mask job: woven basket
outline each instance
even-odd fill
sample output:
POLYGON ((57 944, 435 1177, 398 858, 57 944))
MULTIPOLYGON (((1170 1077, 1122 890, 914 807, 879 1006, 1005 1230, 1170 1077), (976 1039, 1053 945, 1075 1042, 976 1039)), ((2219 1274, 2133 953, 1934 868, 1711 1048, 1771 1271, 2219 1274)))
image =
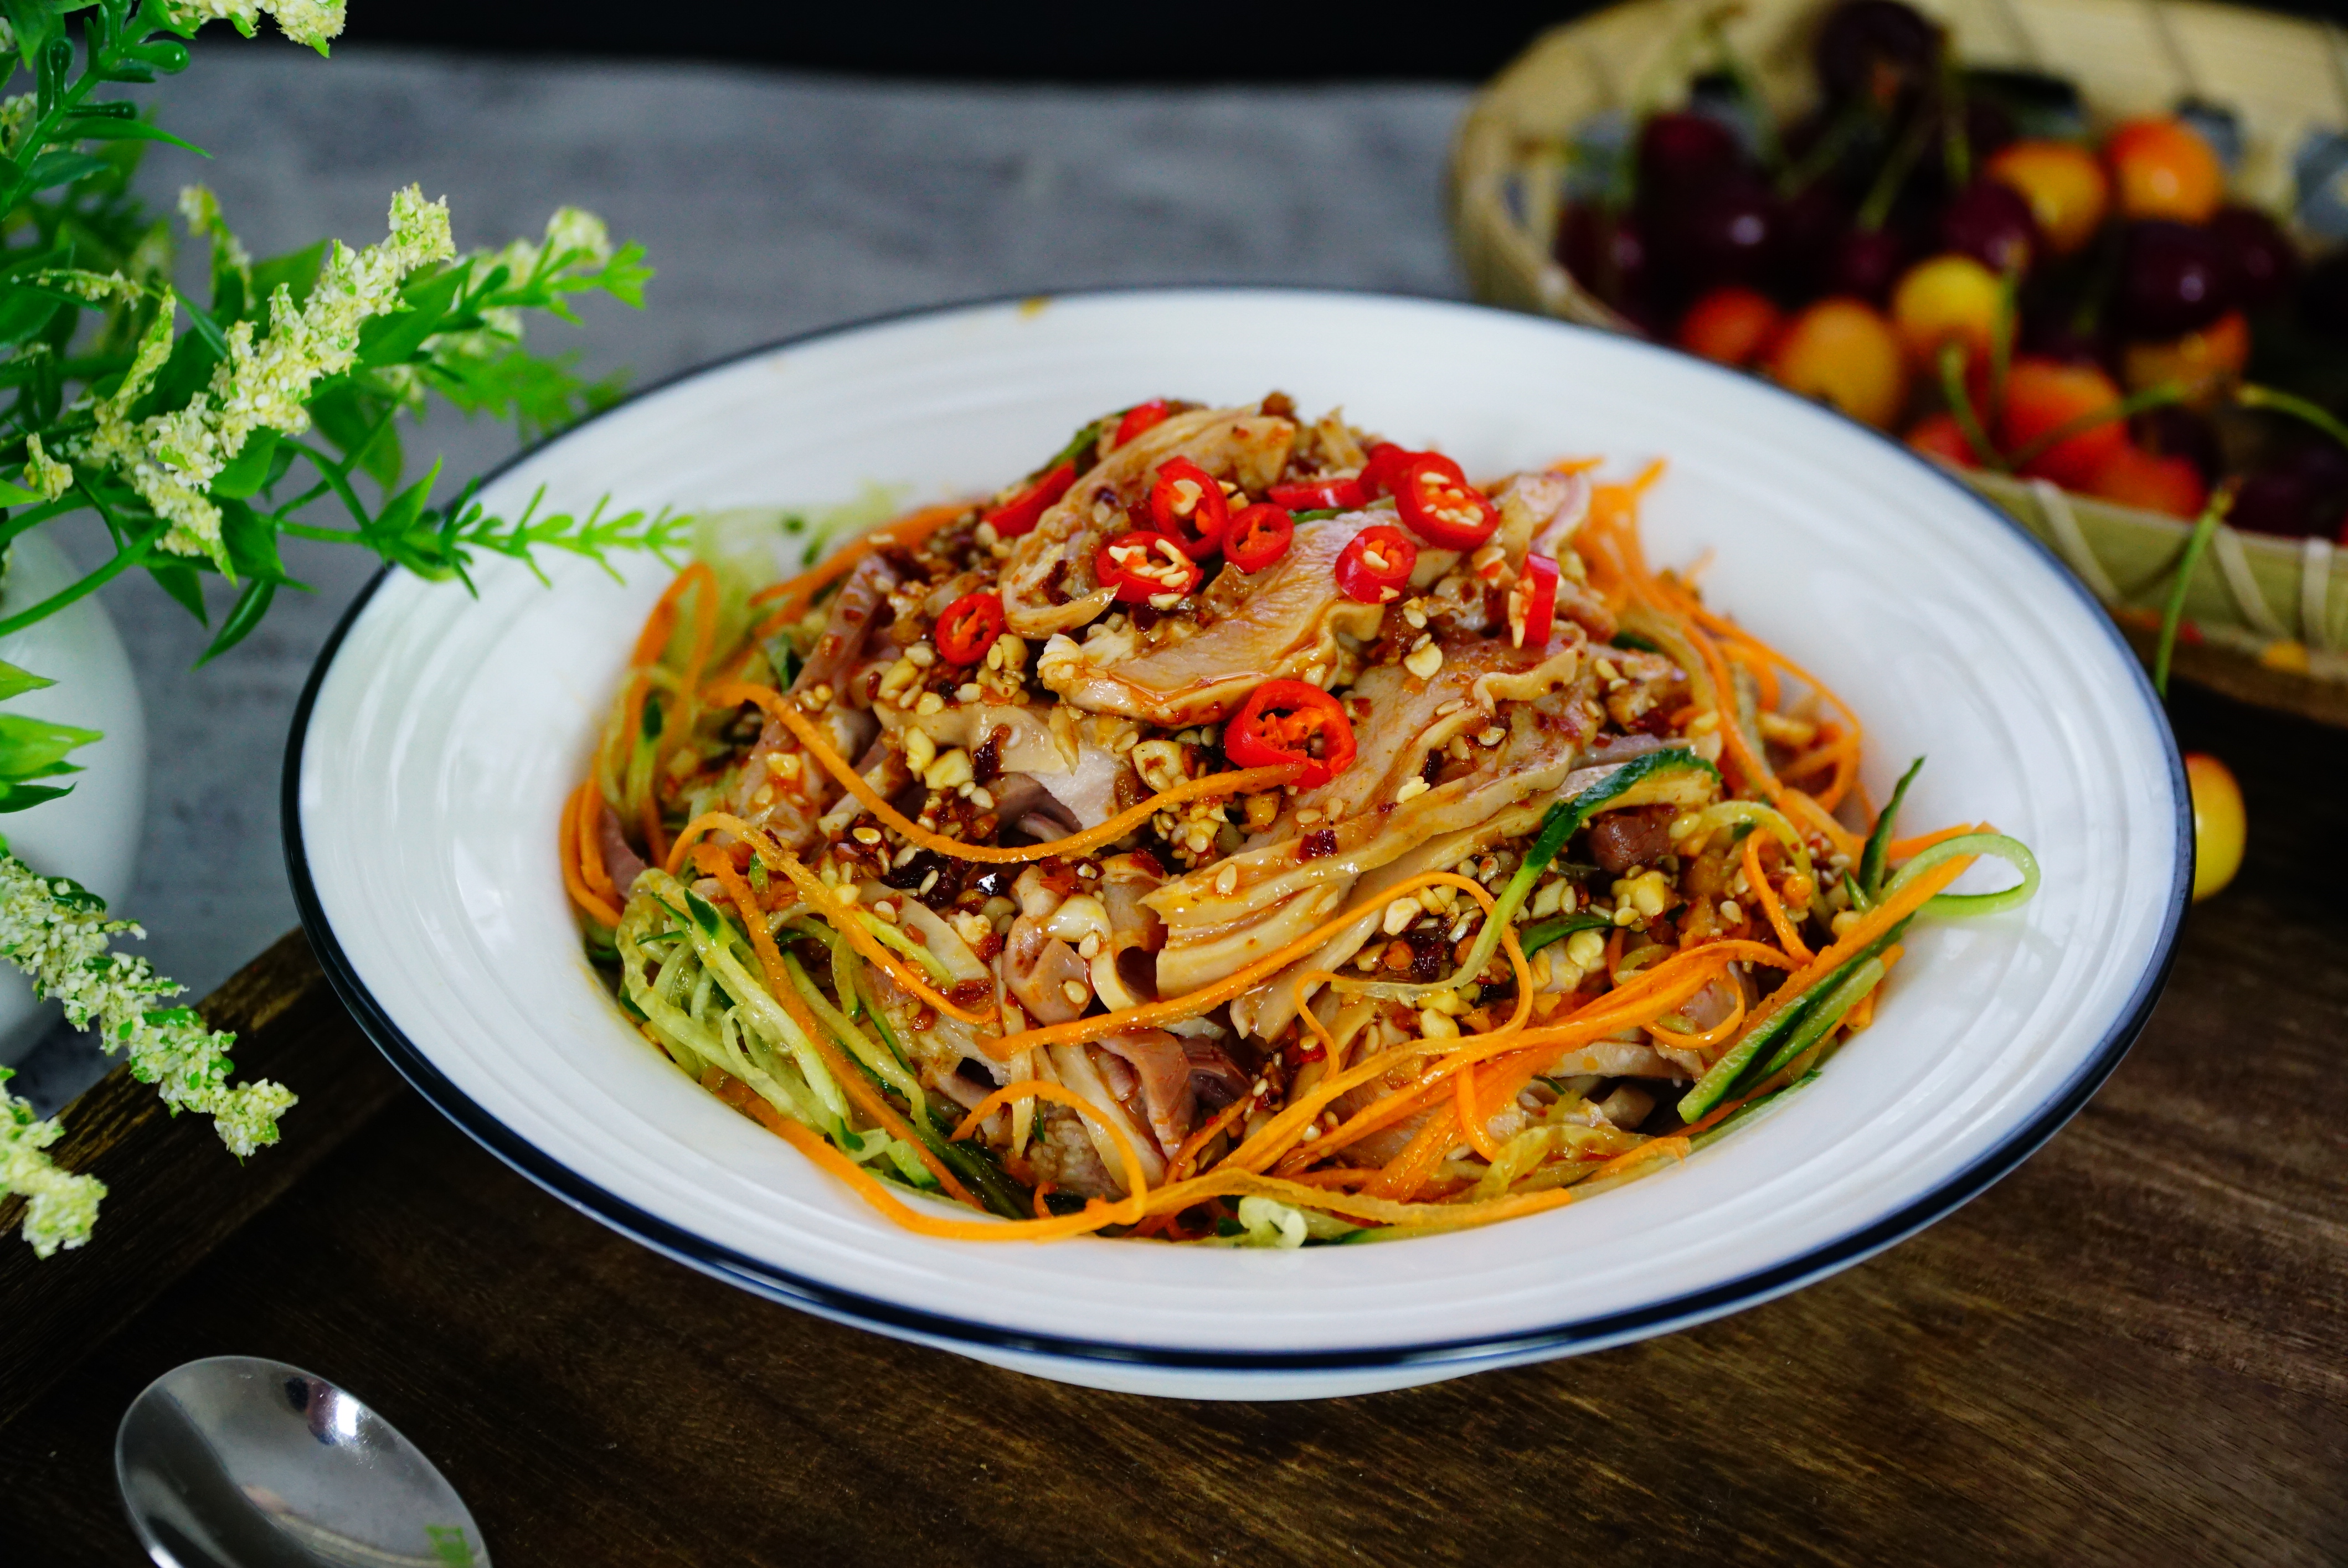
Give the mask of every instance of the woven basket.
MULTIPOLYGON (((1461 126, 1453 157, 1450 196, 1457 242, 1473 291, 1485 301, 1622 332, 1633 330, 1552 259, 1570 144, 1579 128, 1608 111, 1632 119, 1683 97, 1707 16, 1717 16, 1780 118, 1799 112, 1813 101, 1810 42, 1827 0, 1748 0, 1732 12, 1715 0, 1631 0, 1547 33, 1478 96, 1461 126)), ((2169 110, 2188 97, 2232 110, 2244 132, 2233 192, 2287 216, 2303 210, 2302 162, 2321 138, 2348 127, 2348 35, 2334 26, 2190 0, 1911 0, 1945 25, 1968 64, 2055 72, 2076 82, 2096 122, 2169 110)), ((2242 699, 2348 726, 2348 566, 2327 540, 2296 542, 2221 528, 2189 585, 2177 673, 2242 699)), ((2067 562, 2144 648, 2180 564, 2189 527, 2166 516, 2111 505, 2007 476, 1966 472, 1961 477, 2029 527, 2067 562)), ((2320 201, 2348 204, 2348 168, 2324 170, 2320 201)))

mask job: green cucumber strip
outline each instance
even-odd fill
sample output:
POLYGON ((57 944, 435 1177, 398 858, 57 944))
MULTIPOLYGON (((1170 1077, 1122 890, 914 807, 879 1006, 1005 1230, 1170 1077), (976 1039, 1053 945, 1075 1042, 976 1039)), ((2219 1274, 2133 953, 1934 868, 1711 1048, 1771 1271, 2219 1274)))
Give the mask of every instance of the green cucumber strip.
POLYGON ((1970 917, 1997 914, 2026 904, 2034 895, 2042 880, 2041 868, 2027 845, 2007 835, 1993 834, 1968 834, 1929 846, 1906 864, 1884 890, 1886 897, 1934 865, 1962 856, 1990 856, 2005 860, 2020 873, 2022 880, 2013 887, 1982 895, 1941 894, 1929 900, 1918 913, 1923 915, 1970 917))
POLYGON ((1762 1068, 1758 1076, 1763 1080, 1785 1068, 1828 1034, 1858 1002, 1881 981, 1886 971, 1880 958, 1868 958, 1810 1009, 1802 1023, 1762 1068))
POLYGON ((1858 886, 1871 902, 1879 899, 1894 825, 1905 796, 1926 760, 1920 755, 1903 774, 1870 833, 1858 868, 1858 886))
POLYGON ((1677 1110, 1684 1122, 1694 1122, 1729 1096, 1763 1050, 1794 1032, 1817 1003, 1855 969, 1870 959, 1894 938, 1904 921, 1812 985, 1792 1001, 1746 1034, 1704 1074, 1682 1100, 1677 1110))
POLYGON ((1528 959, 1545 948, 1579 931, 1588 929, 1611 929, 1613 923, 1609 917, 1593 914, 1577 914, 1570 916, 1558 916, 1527 927, 1520 934, 1520 948, 1528 959))
POLYGON ((1711 1128, 1691 1139, 1691 1153, 1704 1148, 1728 1133, 1741 1123, 1766 1108, 1813 1081, 1819 1074, 1815 1067, 1801 1078, 1781 1089, 1750 1102, 1711 1128))

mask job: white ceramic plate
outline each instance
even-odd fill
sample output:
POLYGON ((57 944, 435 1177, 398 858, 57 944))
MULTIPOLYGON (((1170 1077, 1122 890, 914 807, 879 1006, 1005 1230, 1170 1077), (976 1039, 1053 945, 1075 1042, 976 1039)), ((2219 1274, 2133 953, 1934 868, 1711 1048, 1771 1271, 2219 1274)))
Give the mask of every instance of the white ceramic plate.
POLYGON ((956 309, 845 329, 755 352, 653 390, 516 462, 481 497, 510 512, 542 484, 551 502, 716 507, 837 502, 877 479, 921 501, 993 488, 1097 412, 1162 394, 1238 403, 1275 388, 1488 475, 1580 452, 1672 464, 1646 507, 1650 555, 1668 563, 1711 552, 1710 599, 1840 688, 1870 726, 1865 773, 1879 799, 1910 756, 1931 755, 1903 821, 1913 827, 1988 818, 2033 845, 2045 867, 2044 891, 2018 915, 1919 927, 1876 1022, 1814 1085, 1681 1166, 1591 1202, 1488 1229, 1391 1245, 1283 1253, 1187 1249, 1097 1240, 999 1245, 928 1241, 891 1226, 796 1153, 657 1061, 623 1020, 580 953, 553 854, 553 826, 664 569, 638 560, 619 582, 586 562, 550 558, 551 589, 501 561, 479 570, 479 598, 396 572, 382 578, 324 653, 296 719, 286 768, 288 859, 311 938, 345 999, 409 1081, 481 1143, 559 1195, 677 1259, 797 1307, 1053 1378, 1161 1394, 1263 1398, 1362 1392, 1588 1349, 1696 1322, 1779 1294, 1885 1247, 1982 1190, 2054 1132, 2114 1067, 2157 996, 2189 882, 2189 811, 2175 745, 2142 672, 2095 604, 2019 528, 1888 440, 1751 379, 1630 341, 1518 315, 1418 300, 1272 291, 1117 292, 956 309))

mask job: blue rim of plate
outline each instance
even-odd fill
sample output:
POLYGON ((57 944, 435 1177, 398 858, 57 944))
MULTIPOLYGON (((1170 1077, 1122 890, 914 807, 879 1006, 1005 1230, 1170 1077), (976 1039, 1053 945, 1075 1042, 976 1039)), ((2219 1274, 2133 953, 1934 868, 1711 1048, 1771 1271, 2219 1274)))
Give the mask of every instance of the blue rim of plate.
MULTIPOLYGON (((2184 766, 2161 700, 2133 651, 2100 604, 2040 539, 1993 504, 1879 430, 1845 421, 1897 451, 2020 539, 2084 606, 2127 666, 2165 744, 2175 815, 2177 870, 2157 948, 2121 1014, 2075 1073, 2032 1118, 1928 1194, 1853 1233, 1761 1271, 1644 1307, 1504 1335, 1374 1348, 1266 1351, 1169 1348, 1029 1333, 915 1309, 801 1276, 711 1241, 623 1201, 524 1140, 456 1087, 402 1031, 360 979, 325 917, 308 866, 299 813, 301 763, 309 721, 324 680, 346 636, 394 567, 377 572, 338 621, 306 681, 290 728, 280 799, 283 845, 301 925, 336 995, 398 1072, 431 1104, 484 1148, 549 1193, 654 1250, 753 1293, 831 1318, 936 1341, 1088 1364, 1241 1373, 1363 1371, 1523 1359, 1604 1347, 1697 1324, 1785 1294, 1869 1258, 1952 1212, 2011 1172, 2078 1112, 2120 1062, 2150 1018, 2173 965, 2192 877, 2193 823, 2184 766)), ((1082 300, 1169 294, 1265 293, 1386 300, 1486 313, 1628 344, 1787 398, 1796 395, 1746 374, 1643 341, 1478 303, 1367 290, 1212 284, 1103 288, 999 295, 890 312, 757 344, 665 377, 507 460, 484 477, 484 485, 612 413, 694 377, 793 347, 893 323, 1043 299, 1082 300)))

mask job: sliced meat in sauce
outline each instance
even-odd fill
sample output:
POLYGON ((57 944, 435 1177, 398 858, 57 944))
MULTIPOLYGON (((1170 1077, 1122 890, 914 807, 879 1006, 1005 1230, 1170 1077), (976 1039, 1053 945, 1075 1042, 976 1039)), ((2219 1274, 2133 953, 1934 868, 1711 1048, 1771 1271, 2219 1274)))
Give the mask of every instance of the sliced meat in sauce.
POLYGON ((1619 876, 1633 866, 1653 866, 1671 850, 1670 825, 1680 809, 1671 804, 1656 804, 1601 813, 1593 819, 1588 833, 1591 856, 1605 871, 1619 876))

